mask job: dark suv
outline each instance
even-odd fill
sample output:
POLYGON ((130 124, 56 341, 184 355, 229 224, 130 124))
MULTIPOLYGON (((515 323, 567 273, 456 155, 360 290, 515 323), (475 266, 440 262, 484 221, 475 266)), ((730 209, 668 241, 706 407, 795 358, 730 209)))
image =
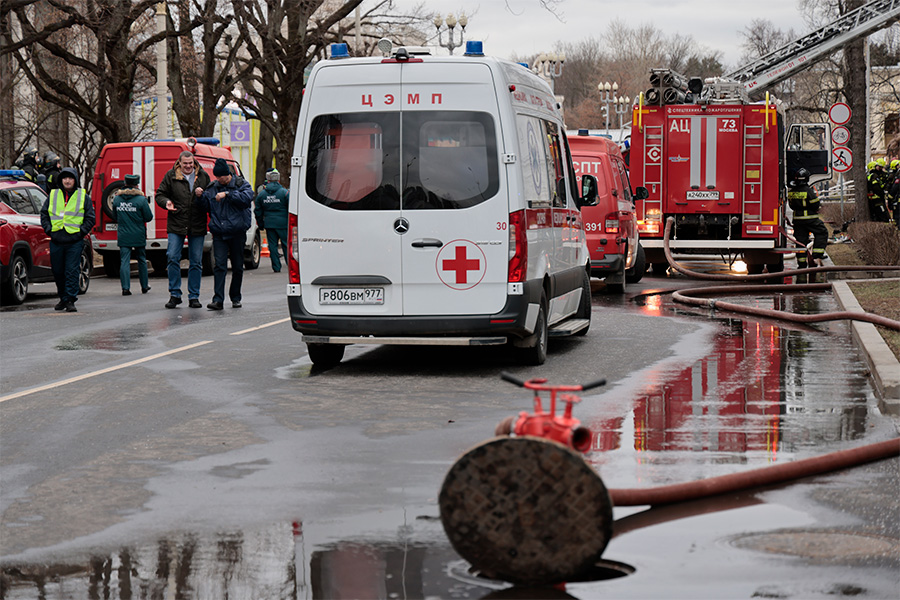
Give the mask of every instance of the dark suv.
MULTIPOLYGON (((27 296, 29 283, 53 282, 49 247, 50 239, 43 230, 40 220, 40 210, 47 196, 43 189, 25 178, 25 172, 20 170, 0 170, 0 301, 4 304, 21 304, 27 296)), ((86 239, 80 266, 79 293, 84 294, 88 290, 93 263, 93 253, 90 241, 86 239)))

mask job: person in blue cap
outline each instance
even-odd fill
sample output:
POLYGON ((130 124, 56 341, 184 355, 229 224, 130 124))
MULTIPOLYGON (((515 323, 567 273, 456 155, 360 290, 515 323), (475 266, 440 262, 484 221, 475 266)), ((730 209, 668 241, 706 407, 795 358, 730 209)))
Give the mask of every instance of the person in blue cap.
POLYGON ((232 272, 229 294, 233 309, 242 307, 243 251, 246 241, 246 235, 251 223, 251 207, 254 195, 252 186, 242 177, 233 176, 226 160, 218 157, 213 168, 214 180, 205 190, 199 200, 199 207, 209 213, 209 229, 213 237, 214 279, 214 292, 213 299, 206 307, 211 310, 223 310, 227 261, 230 256, 232 272))
POLYGON ((137 259, 139 279, 142 293, 146 294, 150 290, 146 257, 146 223, 152 220, 153 216, 148 199, 139 188, 140 175, 129 174, 124 177, 125 186, 114 193, 112 201, 117 223, 117 241, 121 258, 120 279, 123 297, 131 295, 130 287, 131 273, 130 263, 132 255, 137 259))
POLYGON ((274 272, 280 272, 282 264, 279 255, 279 240, 286 261, 287 259, 288 195, 288 190, 280 184, 280 173, 274 168, 265 174, 267 182, 256 198, 255 207, 255 213, 258 227, 265 230, 272 268, 274 272))

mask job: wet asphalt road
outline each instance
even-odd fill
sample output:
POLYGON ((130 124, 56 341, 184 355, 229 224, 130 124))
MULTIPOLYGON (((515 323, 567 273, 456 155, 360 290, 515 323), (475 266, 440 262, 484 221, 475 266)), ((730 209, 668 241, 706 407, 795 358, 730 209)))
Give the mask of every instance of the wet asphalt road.
MULTIPOLYGON (((283 276, 263 267, 245 274, 243 309, 164 309, 166 280, 153 277, 151 294, 121 297, 117 280, 96 277, 76 314, 55 313, 52 285, 38 285, 24 306, 0 310, 0 564, 0 598, 424 598, 545 597, 608 598, 896 598, 900 589, 900 468, 894 459, 773 488, 740 493, 666 509, 617 508, 615 533, 592 580, 523 596, 471 574, 449 546, 438 517, 437 494, 445 473, 459 455, 490 436, 498 420, 532 408, 528 394, 498 379, 501 370, 564 384, 607 377, 608 386, 586 393, 574 413, 597 434, 587 458, 610 488, 645 487, 699 479, 803 458, 896 436, 897 424, 880 413, 845 323, 787 327, 672 304, 667 296, 634 297, 637 292, 688 284, 684 279, 648 277, 622 297, 608 294, 596 281, 592 329, 586 337, 551 342, 549 362, 540 369, 523 368, 498 349, 352 347, 335 370, 314 371, 299 337, 288 325, 283 276)), ((740 301, 797 311, 833 310, 834 299, 824 296, 747 297, 740 301)), ((213 278, 204 277, 202 301, 208 302, 213 278)))

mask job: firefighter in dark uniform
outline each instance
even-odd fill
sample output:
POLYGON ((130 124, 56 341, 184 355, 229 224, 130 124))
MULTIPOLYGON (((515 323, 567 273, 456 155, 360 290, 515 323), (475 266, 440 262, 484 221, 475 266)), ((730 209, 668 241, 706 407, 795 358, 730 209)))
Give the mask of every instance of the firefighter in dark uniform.
MULTIPOLYGON (((796 256, 799 270, 807 267, 807 246, 810 234, 813 236, 812 266, 823 266, 828 235, 827 228, 818 216, 820 202, 815 191, 809 184, 810 173, 806 168, 800 168, 790 183, 787 196, 789 205, 793 211, 793 223, 795 240, 804 247, 796 252, 796 256)), ((804 276, 798 276, 798 282, 803 282, 804 276)))
POLYGON ((60 158, 58 155, 52 152, 47 152, 43 159, 42 172, 46 177, 46 184, 48 190, 58 187, 58 183, 59 174, 61 169, 60 158))
POLYGON ((871 221, 882 222, 889 222, 889 217, 888 210, 886 206, 887 193, 886 186, 885 161, 882 159, 870 162, 867 166, 867 196, 871 221))
POLYGON ((36 181, 39 170, 37 162, 38 150, 33 147, 28 147, 25 151, 21 160, 21 169, 25 171, 27 178, 31 181, 36 181))
POLYGON ((893 159, 890 164, 891 169, 888 173, 887 182, 887 186, 888 205, 891 211, 893 220, 895 225, 900 229, 900 159, 893 159))

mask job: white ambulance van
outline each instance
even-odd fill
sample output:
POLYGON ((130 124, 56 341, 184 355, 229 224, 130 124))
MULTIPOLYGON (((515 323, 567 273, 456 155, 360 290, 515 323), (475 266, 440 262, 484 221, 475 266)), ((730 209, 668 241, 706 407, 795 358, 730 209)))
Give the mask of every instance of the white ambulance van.
POLYGON ((548 85, 522 65, 482 55, 480 42, 468 42, 465 56, 430 56, 391 47, 382 39, 384 57, 348 58, 344 44, 333 44, 330 59, 317 62, 307 81, 292 159, 289 214, 289 265, 288 304, 293 328, 303 334, 313 364, 325 367, 340 363, 347 344, 513 345, 525 364, 543 364, 549 336, 587 333, 591 316, 590 261, 579 207, 596 199, 596 180, 588 175, 583 183, 584 195, 578 190, 560 109, 548 85))

